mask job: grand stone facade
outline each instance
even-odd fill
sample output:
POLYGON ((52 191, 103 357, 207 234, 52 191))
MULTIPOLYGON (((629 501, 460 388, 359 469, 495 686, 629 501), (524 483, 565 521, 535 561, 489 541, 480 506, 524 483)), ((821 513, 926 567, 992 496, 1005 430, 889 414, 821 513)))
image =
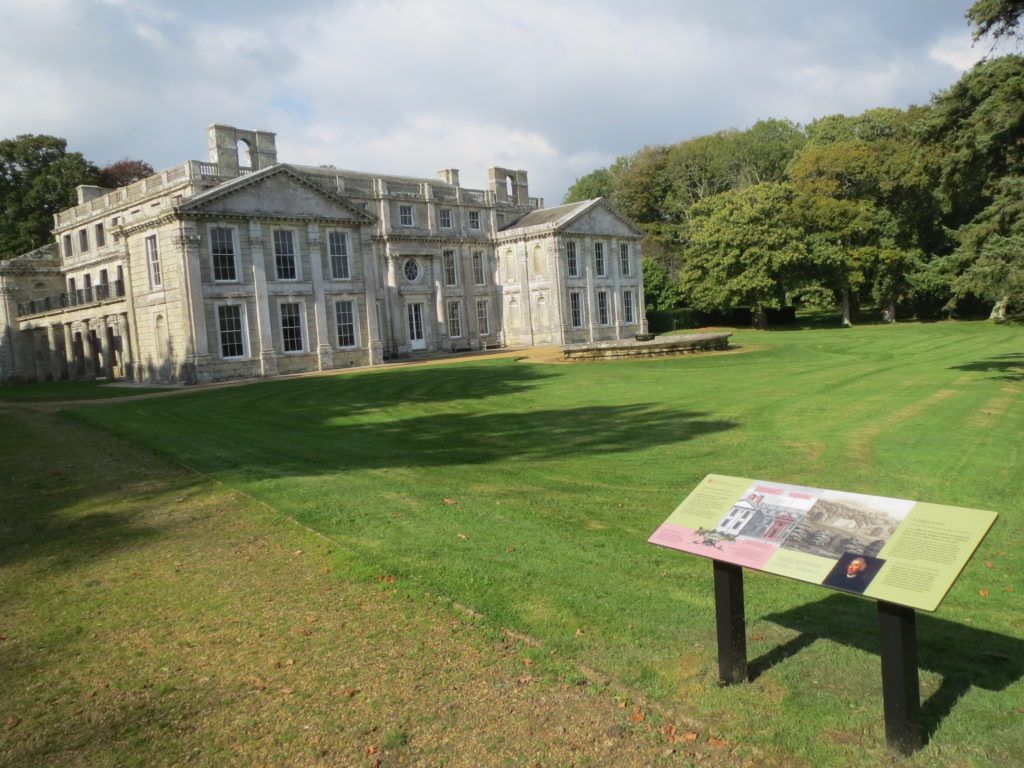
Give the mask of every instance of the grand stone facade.
POLYGON ((0 264, 0 379, 126 378, 158 382, 197 382, 381 364, 390 359, 510 345, 519 346, 626 338, 645 331, 640 231, 601 199, 544 209, 542 199, 529 196, 526 171, 491 167, 487 191, 462 188, 456 169, 439 171, 439 180, 389 176, 278 163, 274 134, 213 124, 209 130, 210 162, 189 161, 117 190, 80 186, 78 206, 55 215, 55 243, 0 264))

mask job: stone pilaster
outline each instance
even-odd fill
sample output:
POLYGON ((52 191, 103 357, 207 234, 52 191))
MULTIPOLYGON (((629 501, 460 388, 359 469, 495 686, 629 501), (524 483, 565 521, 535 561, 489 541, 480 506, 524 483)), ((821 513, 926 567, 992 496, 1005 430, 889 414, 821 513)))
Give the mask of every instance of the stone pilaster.
POLYGON ((400 340, 404 338, 401 332, 402 312, 399 289, 399 280, 398 273, 400 256, 392 252, 390 244, 387 244, 385 254, 387 274, 386 305, 386 311, 389 319, 390 341, 393 350, 398 353, 400 345, 400 340))
POLYGON ((316 351, 318 370, 328 370, 334 367, 332 346, 328 329, 323 272, 323 255, 320 229, 316 222, 307 224, 307 235, 309 246, 310 274, 313 289, 315 348, 313 344, 314 339, 310 339, 310 349, 316 351))
POLYGON ((586 315, 586 319, 590 342, 595 341, 595 317, 594 310, 596 305, 593 279, 594 265, 593 240, 587 236, 579 244, 583 252, 579 259, 584 271, 586 286, 584 306, 586 315))
MULTIPOLYGON (((377 288, 378 276, 372 243, 369 239, 360 237, 360 252, 362 256, 364 287, 364 303, 366 314, 368 358, 369 365, 380 365, 383 361, 383 351, 382 336, 384 332, 378 321, 377 302, 377 288)), ((366 231, 364 226, 359 232, 366 231)))
POLYGON ((446 304, 443 289, 443 264, 441 254, 434 254, 431 258, 431 263, 434 289, 436 317, 437 317, 436 334, 438 349, 448 349, 449 336, 447 330, 446 304))
POLYGON ((186 370, 185 375, 187 383, 204 383, 211 380, 209 365, 211 361, 205 313, 200 250, 201 239, 194 223, 185 222, 175 240, 175 245, 182 251, 187 290, 186 297, 188 313, 188 324, 190 333, 189 347, 186 351, 186 370))
POLYGON ((523 328, 529 345, 533 347, 534 341, 533 306, 533 297, 530 290, 530 274, 529 251, 528 243, 522 242, 516 245, 515 258, 519 265, 518 273, 520 289, 522 300, 522 318, 523 328))
POLYGON ((264 253, 261 222, 255 219, 250 219, 248 225, 249 240, 254 284, 254 292, 256 307, 258 347, 257 351, 262 376, 272 376, 277 374, 277 360, 273 347, 270 304, 265 271, 266 265, 264 253))

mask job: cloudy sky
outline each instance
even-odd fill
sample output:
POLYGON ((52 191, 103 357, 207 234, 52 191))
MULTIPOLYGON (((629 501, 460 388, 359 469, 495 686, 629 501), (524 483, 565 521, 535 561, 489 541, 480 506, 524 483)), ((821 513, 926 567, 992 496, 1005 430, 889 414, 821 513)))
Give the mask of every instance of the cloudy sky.
POLYGON ((668 143, 725 128, 743 128, 763 117, 786 117, 802 123, 826 114, 926 102, 934 91, 947 87, 989 49, 972 46, 963 13, 971 0, 501 0, 245 0, 0 0, 0 137, 31 133, 56 134, 100 165, 124 157, 145 159, 159 169, 189 159, 206 159, 206 126, 214 122, 276 131, 281 161, 432 177, 439 167, 460 167, 463 186, 484 187, 488 165, 527 168, 532 192, 556 204, 572 180, 646 144, 668 143))

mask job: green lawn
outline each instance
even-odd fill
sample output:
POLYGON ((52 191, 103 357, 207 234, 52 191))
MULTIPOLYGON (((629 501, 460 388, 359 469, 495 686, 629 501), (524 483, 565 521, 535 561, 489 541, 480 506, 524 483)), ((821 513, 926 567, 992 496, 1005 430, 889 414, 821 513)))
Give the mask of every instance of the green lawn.
POLYGON ((724 740, 758 753, 819 765, 879 764, 885 760, 874 606, 872 602, 781 579, 751 573, 746 582, 751 685, 717 688, 710 563, 646 544, 646 538, 705 474, 715 472, 995 510, 1002 516, 938 613, 918 620, 924 717, 932 741, 908 765, 1018 765, 1024 763, 1024 635, 1021 623, 1023 505, 1024 335, 1020 328, 977 323, 937 323, 830 330, 735 334, 747 353, 663 360, 567 365, 530 364, 504 359, 266 383, 75 411, 76 418, 117 432, 238 488, 341 543, 354 571, 368 580, 393 575, 401 588, 426 600, 455 601, 483 614, 492 628, 508 627, 539 639, 538 662, 593 670, 714 726, 724 740))
POLYGON ((0 385, 0 401, 21 402, 108 399, 167 391, 167 389, 154 386, 122 385, 112 385, 104 381, 86 380, 88 381, 60 381, 34 382, 0 385))

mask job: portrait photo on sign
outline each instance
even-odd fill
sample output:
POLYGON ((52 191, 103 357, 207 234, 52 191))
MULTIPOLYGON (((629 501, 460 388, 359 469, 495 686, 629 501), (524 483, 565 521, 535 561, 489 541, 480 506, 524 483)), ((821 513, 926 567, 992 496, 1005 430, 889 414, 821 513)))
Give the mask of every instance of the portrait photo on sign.
POLYGON ((822 583, 823 586, 860 594, 864 592, 886 561, 881 559, 853 552, 847 552, 842 555, 822 583))

